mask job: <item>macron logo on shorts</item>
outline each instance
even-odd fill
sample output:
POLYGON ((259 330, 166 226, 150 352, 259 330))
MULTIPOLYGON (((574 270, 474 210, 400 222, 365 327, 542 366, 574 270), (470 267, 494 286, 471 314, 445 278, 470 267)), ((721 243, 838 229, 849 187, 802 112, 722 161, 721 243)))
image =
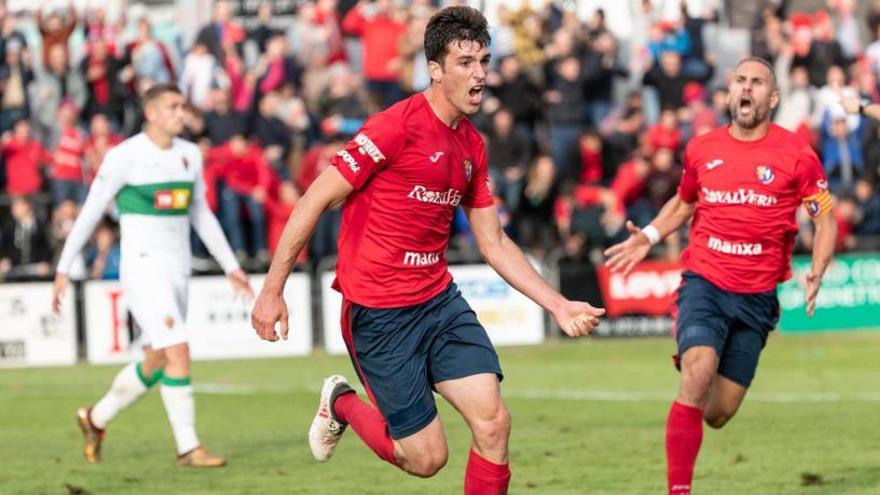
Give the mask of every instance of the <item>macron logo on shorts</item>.
POLYGON ((358 151, 363 155, 367 155, 376 163, 378 163, 386 158, 379 148, 375 144, 367 135, 362 132, 357 134, 354 139, 355 143, 359 146, 358 151))

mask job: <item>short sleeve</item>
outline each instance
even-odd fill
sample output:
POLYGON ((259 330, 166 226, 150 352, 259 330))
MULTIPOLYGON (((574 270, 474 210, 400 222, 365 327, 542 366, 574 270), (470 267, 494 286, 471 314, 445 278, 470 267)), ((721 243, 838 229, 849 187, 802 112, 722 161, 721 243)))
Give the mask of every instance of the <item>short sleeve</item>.
POLYGON ((832 198, 828 190, 828 183, 821 163, 815 152, 806 144, 798 157, 796 180, 798 189, 798 195, 809 215, 814 218, 831 211, 833 204, 832 198))
POLYGON ((383 112, 372 117, 364 124, 351 141, 333 158, 332 163, 349 183, 357 190, 362 188, 372 176, 381 170, 393 160, 405 143, 406 137, 400 122, 396 119, 383 112))
POLYGON ((694 203, 698 198, 698 193, 697 170, 692 161, 689 146, 684 155, 682 175, 678 190, 678 196, 687 203, 694 203))
POLYGON ((462 205, 469 208, 484 208, 493 205, 494 201, 489 183, 488 167, 485 146, 480 138, 477 146, 473 146, 476 162, 469 183, 467 191, 462 200, 462 205))

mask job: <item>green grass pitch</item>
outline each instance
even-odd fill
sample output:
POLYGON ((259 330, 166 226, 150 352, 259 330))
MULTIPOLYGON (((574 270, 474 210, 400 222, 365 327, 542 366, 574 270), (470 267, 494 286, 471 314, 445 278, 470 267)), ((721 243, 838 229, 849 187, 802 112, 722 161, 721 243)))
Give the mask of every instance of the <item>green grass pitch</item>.
MULTIPOLYGON (((82 365, 63 369, 2 370, 0 378, 0 494, 62 494, 81 489, 90 493, 383 494, 460 494, 470 438, 462 420, 445 403, 439 408, 450 443, 450 463, 437 477, 427 480, 411 478, 377 459, 349 430, 334 458, 326 464, 313 463, 305 440, 315 407, 322 376, 336 372, 355 378, 346 357, 317 356, 305 358, 194 363, 193 378, 197 388, 197 426, 204 444, 231 461, 227 469, 199 471, 175 468, 172 436, 157 390, 122 414, 109 426, 101 465, 86 465, 80 456, 81 438, 73 417, 77 406, 92 404, 106 389, 119 367, 82 365)), ((502 349, 500 353, 506 376, 502 388, 513 417, 511 494, 664 494, 665 468, 663 441, 666 412, 677 388, 677 376, 671 365, 672 339, 556 341, 540 347, 502 349)), ((772 335, 764 354, 756 381, 737 417, 722 431, 706 429, 695 482, 695 493, 719 495, 864 495, 880 493, 880 332, 772 335)))

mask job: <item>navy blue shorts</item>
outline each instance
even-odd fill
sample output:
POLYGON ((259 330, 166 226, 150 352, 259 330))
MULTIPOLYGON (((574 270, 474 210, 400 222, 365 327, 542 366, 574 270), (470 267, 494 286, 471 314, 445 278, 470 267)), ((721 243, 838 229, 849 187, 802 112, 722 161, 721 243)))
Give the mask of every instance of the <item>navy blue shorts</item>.
POLYGON ((769 332, 775 328, 779 319, 780 309, 776 291, 748 294, 735 293, 721 289, 702 277, 692 272, 683 272, 682 284, 678 291, 676 327, 675 335, 678 346, 676 364, 687 349, 696 346, 709 346, 714 348, 719 358, 718 374, 744 387, 749 387, 754 377, 761 351, 765 345, 769 332))
POLYGON ((455 284, 451 283, 444 292, 421 304, 400 308, 381 309, 364 307, 348 301, 342 303, 342 331, 354 368, 372 401, 386 418, 392 438, 399 439, 414 434, 426 427, 438 414, 432 390, 435 383, 485 373, 495 373, 501 381, 503 377, 498 357, 485 330, 455 284))

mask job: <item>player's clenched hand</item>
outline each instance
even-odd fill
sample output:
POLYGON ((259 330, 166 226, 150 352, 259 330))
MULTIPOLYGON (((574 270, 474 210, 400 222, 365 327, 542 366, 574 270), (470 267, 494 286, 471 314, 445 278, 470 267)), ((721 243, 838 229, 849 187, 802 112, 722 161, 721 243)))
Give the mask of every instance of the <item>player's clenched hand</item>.
POLYGON ((263 289, 258 297, 252 312, 251 321, 253 327, 261 339, 273 342, 279 340, 279 336, 276 332, 275 325, 280 322, 281 338, 286 340, 288 335, 288 309, 281 293, 269 292, 263 289))
POLYGON ((602 308, 597 308, 585 302, 572 301, 568 301, 552 314, 560 327, 569 337, 578 337, 588 335, 598 326, 599 322, 598 317, 603 315, 606 311, 602 308))
POLYGON ((861 106, 861 102, 859 98, 842 98, 840 102, 846 113, 851 114, 858 114, 861 106))
POLYGON ((806 312, 809 317, 813 316, 815 310, 817 297, 821 283, 821 276, 820 276, 811 272, 805 276, 804 281, 806 292, 806 312))
POLYGON ((640 228, 634 225, 632 221, 626 221, 626 227, 630 234, 628 239, 607 249, 604 253, 608 258, 604 264, 613 272, 621 272, 625 275, 629 273, 635 265, 643 260, 647 255, 651 247, 650 241, 640 228))
POLYGON ((232 285, 235 293, 244 295, 247 301, 253 300, 254 296, 254 291, 250 284, 247 276, 243 270, 239 269, 230 273, 227 277, 232 285))
POLYGON ((61 304, 65 295, 67 287, 69 283, 69 277, 66 275, 61 273, 57 273, 55 279, 53 289, 53 294, 52 307, 53 313, 57 315, 60 314, 61 304))

